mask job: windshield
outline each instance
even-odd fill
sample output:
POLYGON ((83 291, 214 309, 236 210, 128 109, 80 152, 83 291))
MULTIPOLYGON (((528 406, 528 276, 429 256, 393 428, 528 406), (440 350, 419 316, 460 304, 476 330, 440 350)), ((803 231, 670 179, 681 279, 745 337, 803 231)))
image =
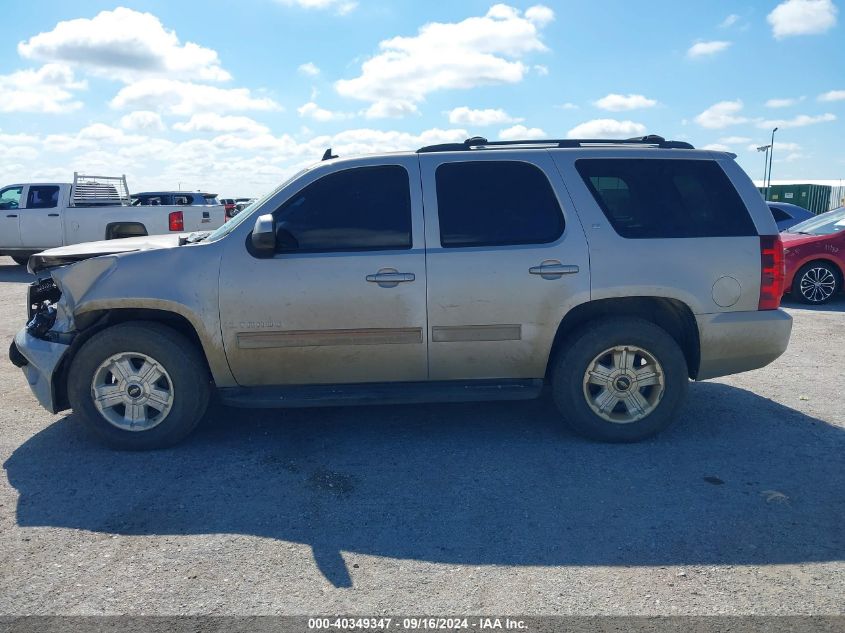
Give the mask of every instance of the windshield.
POLYGON ((204 241, 207 242, 212 242, 226 236, 238 226, 249 218, 257 208, 261 206, 267 200, 273 196, 283 188, 309 170, 303 169, 277 187, 258 199, 240 212, 232 219, 225 223, 209 235, 204 241))
POLYGON ((788 229, 788 233, 796 233, 814 235, 827 235, 836 233, 845 230, 845 207, 843 207, 806 220, 793 226, 788 229))

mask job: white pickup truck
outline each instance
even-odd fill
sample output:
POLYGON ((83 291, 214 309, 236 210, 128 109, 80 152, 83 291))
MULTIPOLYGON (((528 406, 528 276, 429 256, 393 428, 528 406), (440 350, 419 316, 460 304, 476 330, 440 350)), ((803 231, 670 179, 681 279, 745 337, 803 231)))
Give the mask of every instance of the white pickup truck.
POLYGON ((18 264, 25 264, 29 256, 46 249, 77 243, 139 236, 190 232, 216 229, 225 222, 224 205, 174 205, 160 206, 132 205, 125 177, 86 176, 74 172, 74 183, 35 183, 10 185, 0 189, 0 255, 10 255, 18 264))

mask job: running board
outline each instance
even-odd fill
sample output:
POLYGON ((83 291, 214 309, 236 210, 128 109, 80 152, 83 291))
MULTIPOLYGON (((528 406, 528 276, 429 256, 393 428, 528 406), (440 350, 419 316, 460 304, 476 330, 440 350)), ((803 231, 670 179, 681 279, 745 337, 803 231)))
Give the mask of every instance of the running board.
POLYGON ((291 408, 336 406, 427 403, 432 402, 459 402, 533 399, 539 397, 543 386, 543 379, 525 379, 521 380, 485 380, 416 382, 275 386, 220 388, 217 392, 223 402, 231 406, 247 408, 291 408))

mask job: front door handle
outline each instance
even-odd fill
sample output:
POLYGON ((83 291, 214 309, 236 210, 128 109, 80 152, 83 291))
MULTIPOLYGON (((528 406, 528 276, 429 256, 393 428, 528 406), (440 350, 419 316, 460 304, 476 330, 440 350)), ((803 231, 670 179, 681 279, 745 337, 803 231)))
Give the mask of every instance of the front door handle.
POLYGON ((16 214, 7 214, 6 218, 16 218, 19 216, 16 214))
POLYGON ((575 274, 579 272, 579 267, 576 265, 565 265, 556 260, 546 260, 538 266, 534 266, 528 269, 530 274, 539 275, 545 279, 555 279, 559 278, 563 275, 571 274, 575 274))
POLYGON ((389 288, 395 287, 400 283, 415 282, 415 273, 402 273, 390 268, 380 269, 376 274, 370 274, 366 275, 366 282, 377 283, 380 287, 389 288))
POLYGON ((59 214, 57 213, 50 213, 49 212, 48 217, 59 217, 59 214))

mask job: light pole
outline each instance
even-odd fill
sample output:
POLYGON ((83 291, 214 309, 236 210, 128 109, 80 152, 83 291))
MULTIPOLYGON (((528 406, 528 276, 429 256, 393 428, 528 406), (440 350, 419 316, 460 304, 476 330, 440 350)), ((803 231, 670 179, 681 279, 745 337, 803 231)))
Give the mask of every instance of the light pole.
POLYGON ((772 130, 771 141, 771 146, 769 152, 769 165, 768 184, 766 189, 767 197, 767 201, 771 184, 772 166, 773 160, 774 138, 775 132, 779 131, 777 126, 772 130))
POLYGON ((768 163, 769 151, 772 145, 765 145, 763 146, 759 146, 756 148, 758 152, 765 152, 764 157, 764 166, 763 191, 764 200, 768 200, 767 173, 768 167, 768 163))

